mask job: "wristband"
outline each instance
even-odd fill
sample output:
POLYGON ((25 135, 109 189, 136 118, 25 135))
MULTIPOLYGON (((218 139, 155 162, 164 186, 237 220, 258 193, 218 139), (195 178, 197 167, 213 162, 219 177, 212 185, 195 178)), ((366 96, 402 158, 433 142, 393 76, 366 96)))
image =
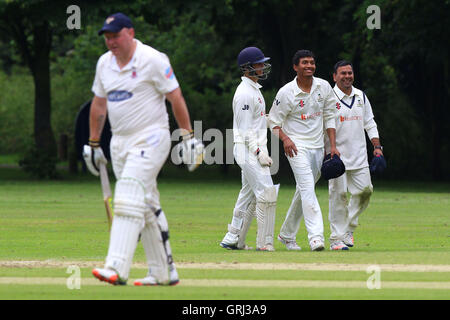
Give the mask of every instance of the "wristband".
POLYGON ((100 140, 92 140, 90 138, 88 143, 89 145, 90 146, 94 148, 100 147, 100 140))
POLYGON ((379 150, 383 151, 383 146, 379 145, 380 146, 375 146, 374 149, 381 149, 379 150))

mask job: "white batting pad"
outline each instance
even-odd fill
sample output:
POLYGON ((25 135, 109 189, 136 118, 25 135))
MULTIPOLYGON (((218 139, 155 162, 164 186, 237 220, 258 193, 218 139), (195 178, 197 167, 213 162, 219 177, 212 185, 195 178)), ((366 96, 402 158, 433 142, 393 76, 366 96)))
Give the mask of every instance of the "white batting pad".
POLYGON ((277 197, 278 195, 279 185, 274 185, 265 189, 263 195, 262 200, 257 200, 256 205, 256 210, 257 222, 258 226, 256 244, 257 248, 262 248, 269 244, 273 246, 273 239, 275 219, 276 205, 277 197))
POLYGON ((113 220, 110 237, 110 241, 108 253, 106 260, 105 268, 113 269, 118 273, 121 280, 127 280, 128 278, 133 256, 136 248, 139 234, 142 227, 142 219, 138 219, 134 217, 125 217, 117 214, 113 220))
MULTIPOLYGON (((141 239, 146 255, 149 268, 149 275, 153 276, 160 283, 166 283, 169 279, 169 262, 172 262, 171 252, 169 257, 166 251, 168 243, 168 240, 164 241, 162 232, 155 218, 153 219, 146 219, 146 223, 141 235, 141 239)), ((154 215, 154 212, 149 212, 148 215, 154 215)), ((170 252, 170 244, 168 248, 170 252)))

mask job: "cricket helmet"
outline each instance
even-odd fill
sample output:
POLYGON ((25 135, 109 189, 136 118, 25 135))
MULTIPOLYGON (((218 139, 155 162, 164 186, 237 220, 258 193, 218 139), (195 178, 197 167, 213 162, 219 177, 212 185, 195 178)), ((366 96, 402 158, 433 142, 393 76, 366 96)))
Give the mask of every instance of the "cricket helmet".
POLYGON ((266 61, 270 60, 270 57, 265 57, 263 53, 259 48, 255 47, 247 47, 240 52, 237 59, 238 65, 243 74, 244 73, 249 72, 249 76, 253 76, 258 78, 262 80, 267 79, 268 75, 271 70, 271 65, 266 61), (264 66, 261 68, 254 68, 253 65, 258 63, 264 63, 264 66), (257 74, 258 70, 262 70, 262 74, 257 74))

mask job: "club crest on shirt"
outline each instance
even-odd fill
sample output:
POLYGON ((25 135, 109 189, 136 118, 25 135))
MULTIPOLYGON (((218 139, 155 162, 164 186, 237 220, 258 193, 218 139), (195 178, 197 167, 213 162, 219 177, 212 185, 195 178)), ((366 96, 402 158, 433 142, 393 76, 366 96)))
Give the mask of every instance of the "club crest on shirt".
POLYGON ((131 78, 135 79, 137 76, 136 68, 134 66, 132 69, 132 73, 131 78))
POLYGON ((258 98, 258 102, 261 104, 262 104, 262 100, 259 96, 258 98))
POLYGON ((358 98, 357 105, 358 107, 362 107, 363 105, 363 104, 360 98, 358 98))
POLYGON ((323 102, 323 99, 320 93, 318 93, 318 102, 323 102))

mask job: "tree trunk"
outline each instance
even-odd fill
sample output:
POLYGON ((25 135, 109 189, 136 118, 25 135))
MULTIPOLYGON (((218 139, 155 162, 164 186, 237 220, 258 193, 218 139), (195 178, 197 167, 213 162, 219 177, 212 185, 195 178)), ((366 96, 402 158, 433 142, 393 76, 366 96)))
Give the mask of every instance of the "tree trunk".
POLYGON ((56 145, 51 123, 51 96, 50 73, 50 65, 49 56, 51 45, 51 32, 49 29, 48 22, 44 22, 33 29, 34 42, 33 40, 34 56, 32 68, 32 72, 34 80, 35 90, 34 126, 34 133, 35 145, 37 149, 51 156, 56 156, 56 145))

